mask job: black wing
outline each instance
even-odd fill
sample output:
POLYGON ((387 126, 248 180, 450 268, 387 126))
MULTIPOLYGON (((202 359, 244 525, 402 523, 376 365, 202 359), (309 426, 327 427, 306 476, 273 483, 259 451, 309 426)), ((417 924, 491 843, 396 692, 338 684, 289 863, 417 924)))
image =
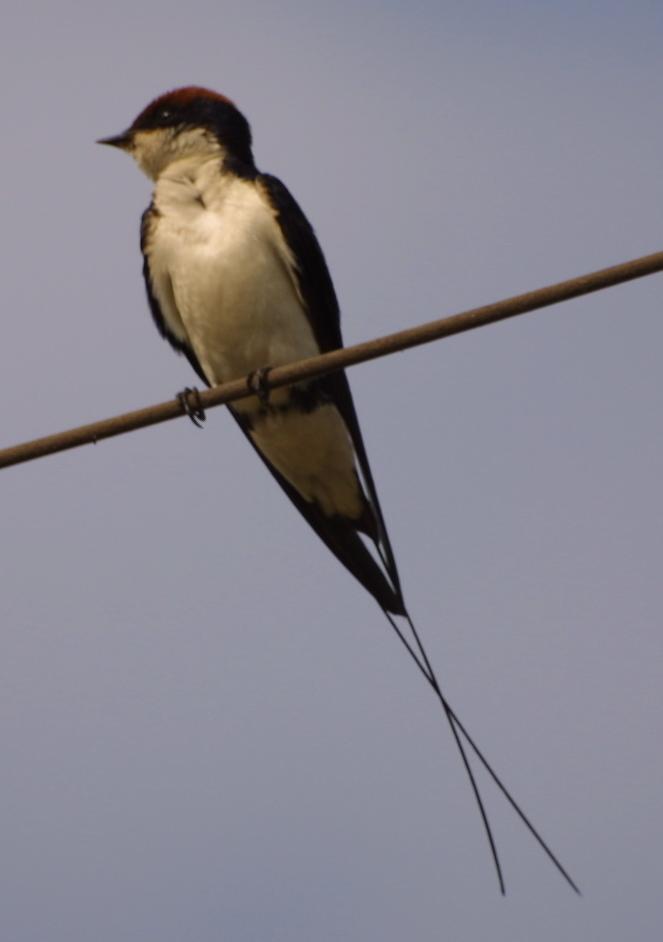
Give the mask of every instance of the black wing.
MULTIPOLYGON (((286 493, 327 546, 377 600, 381 607, 395 614, 405 614, 405 607, 395 560, 387 532, 348 382, 344 372, 337 372, 316 380, 315 384, 322 398, 335 403, 350 433, 366 493, 371 520, 368 528, 358 526, 357 522, 337 515, 330 517, 308 502, 261 456, 286 493), (368 529, 382 562, 380 568, 359 535, 359 529, 368 529)), ((299 292, 304 302, 306 314, 321 352, 325 352, 342 347, 339 306, 325 259, 313 229, 295 200, 284 185, 272 175, 260 174, 255 180, 272 207, 286 242, 295 260, 299 292)), ((248 435, 247 422, 237 415, 237 420, 248 435)))

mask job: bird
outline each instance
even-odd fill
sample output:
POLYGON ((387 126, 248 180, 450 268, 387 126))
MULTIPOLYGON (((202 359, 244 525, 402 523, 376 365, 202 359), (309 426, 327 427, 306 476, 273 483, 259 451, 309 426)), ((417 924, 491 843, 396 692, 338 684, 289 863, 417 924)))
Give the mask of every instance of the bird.
MULTIPOLYGON (((254 161, 250 124, 229 97, 199 86, 187 86, 162 94, 147 105, 124 132, 97 141, 128 153, 154 184, 151 203, 141 217, 140 241, 148 303, 158 331, 189 363, 207 387, 246 377, 252 394, 229 405, 229 412, 275 479, 320 539, 375 600, 442 707, 467 774, 485 830, 502 895, 506 886, 496 844, 468 755, 468 746, 569 885, 578 893, 579 889, 504 785, 444 695, 406 603, 347 377, 343 371, 287 387, 269 390, 268 371, 272 368, 342 347, 339 305, 325 257, 311 224, 285 185, 275 176, 259 171, 254 161)), ((186 390, 181 399, 186 412, 197 415, 186 390)))

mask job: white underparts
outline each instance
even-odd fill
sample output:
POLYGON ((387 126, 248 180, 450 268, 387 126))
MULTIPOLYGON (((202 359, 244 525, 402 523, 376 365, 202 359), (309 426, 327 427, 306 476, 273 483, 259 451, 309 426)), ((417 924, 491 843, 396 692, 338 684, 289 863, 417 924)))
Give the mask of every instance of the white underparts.
MULTIPOLYGON (((220 154, 202 151, 170 163, 158 175, 154 196, 156 214, 151 225, 146 248, 153 291, 169 331, 192 348, 210 384, 242 377, 259 368, 272 367, 319 353, 300 295, 294 260, 268 201, 256 183, 221 171, 220 154)), ((358 518, 364 509, 350 436, 338 410, 330 403, 306 413, 293 409, 260 412, 255 398, 236 402, 236 411, 250 413, 253 441, 273 465, 308 502, 316 502, 325 513, 358 518)), ((273 393, 273 405, 286 404, 287 389, 273 393)))
POLYGON ((150 179, 155 180, 174 161, 194 156, 199 161, 201 156, 216 156, 219 160, 224 153, 217 139, 203 128, 176 129, 170 128, 156 128, 147 130, 141 130, 133 132, 130 152, 142 170, 150 179))
POLYGON ((326 403, 311 412, 290 411, 270 413, 254 421, 251 437, 259 449, 266 455, 277 470, 292 484, 305 500, 317 503, 326 515, 338 514, 354 519, 361 517, 363 506, 355 466, 353 449, 347 429, 336 407, 326 403))

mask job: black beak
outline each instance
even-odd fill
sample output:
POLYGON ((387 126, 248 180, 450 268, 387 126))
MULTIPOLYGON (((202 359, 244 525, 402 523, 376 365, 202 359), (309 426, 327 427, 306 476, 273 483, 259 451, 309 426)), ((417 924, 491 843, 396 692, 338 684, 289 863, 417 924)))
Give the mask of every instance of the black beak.
POLYGON ((133 133, 129 130, 118 135, 100 139, 95 143, 112 146, 124 150, 130 149, 133 139, 133 133))

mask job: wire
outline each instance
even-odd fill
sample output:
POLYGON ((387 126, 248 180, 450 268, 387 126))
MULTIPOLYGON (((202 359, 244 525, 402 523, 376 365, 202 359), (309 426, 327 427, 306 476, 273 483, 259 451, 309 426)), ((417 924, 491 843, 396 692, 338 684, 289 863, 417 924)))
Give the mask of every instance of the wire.
MULTIPOLYGON (((395 333, 284 366, 274 367, 262 379, 263 388, 267 390, 310 379, 360 363, 493 323, 648 275, 663 271, 663 251, 571 279, 395 333)), ((181 397, 134 411, 13 446, 0 450, 0 468, 17 464, 173 419, 187 414, 186 404, 181 397)), ((256 394, 244 378, 198 392, 195 404, 202 410, 256 394)))

